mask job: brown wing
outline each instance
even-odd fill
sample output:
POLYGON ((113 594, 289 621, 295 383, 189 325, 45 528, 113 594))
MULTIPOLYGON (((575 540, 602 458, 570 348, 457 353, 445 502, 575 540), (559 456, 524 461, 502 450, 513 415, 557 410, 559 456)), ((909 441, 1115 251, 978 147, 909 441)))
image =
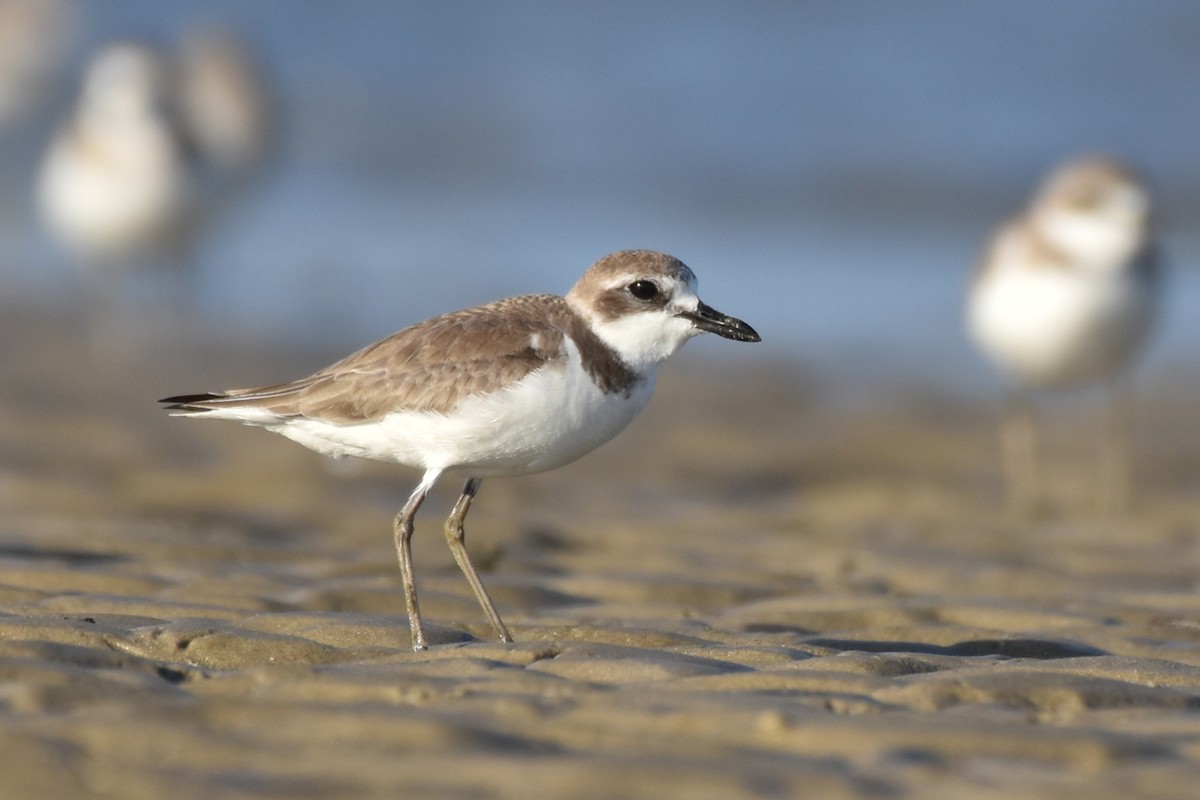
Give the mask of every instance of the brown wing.
POLYGON ((401 331, 363 349, 305 379, 286 384, 230 392, 212 405, 253 405, 283 417, 301 416, 350 424, 373 420, 395 410, 450 412, 465 396, 493 393, 537 370, 565 357, 563 341, 573 313, 561 297, 550 295, 527 295, 440 316, 401 331))

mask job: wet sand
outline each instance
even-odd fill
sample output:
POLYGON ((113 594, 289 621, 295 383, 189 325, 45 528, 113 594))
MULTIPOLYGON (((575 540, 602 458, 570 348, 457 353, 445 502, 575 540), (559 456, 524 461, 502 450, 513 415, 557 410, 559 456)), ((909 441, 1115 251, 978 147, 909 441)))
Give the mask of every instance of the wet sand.
POLYGON ((418 585, 434 648, 411 652, 389 523, 417 477, 397 466, 331 463, 278 436, 225 423, 169 419, 152 402, 166 394, 296 378, 334 356, 169 336, 124 357, 98 357, 81 346, 70 321, 10 308, 0 322, 0 767, 4 797, 71 798, 562 798, 1065 798, 1194 797, 1200 776, 1200 451, 1196 376, 1148 382, 1140 404, 1138 505, 1125 520, 1101 520, 1089 511, 1089 429, 1073 405, 1052 408, 1046 513, 1029 525, 1004 516, 994 450, 993 407, 925 386, 873 387, 870 398, 830 396, 819 370, 769 362, 751 349, 698 345, 665 369, 651 408, 619 439, 571 467, 536 477, 486 481, 468 524, 468 543, 518 643, 498 645, 441 540, 440 526, 458 487, 447 482, 420 514, 415 542, 418 585))

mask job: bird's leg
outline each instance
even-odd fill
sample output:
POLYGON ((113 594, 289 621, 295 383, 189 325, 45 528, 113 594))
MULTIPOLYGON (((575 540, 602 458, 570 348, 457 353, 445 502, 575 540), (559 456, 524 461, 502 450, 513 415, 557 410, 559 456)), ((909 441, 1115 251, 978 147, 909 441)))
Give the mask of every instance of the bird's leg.
POLYGON ((1132 470, 1130 451, 1133 418, 1132 409, 1132 390, 1128 379, 1123 376, 1114 383, 1101 432, 1099 465, 1100 471, 1099 494, 1099 510, 1102 515, 1115 516, 1127 510, 1131 494, 1132 470))
POLYGON ((417 598, 412 561, 411 540, 414 528, 414 519, 432 484, 432 480, 425 479, 415 490, 394 520, 393 528, 410 628, 413 649, 417 651, 425 650, 427 646, 417 598))
POLYGON ((1009 509, 1018 518, 1027 519, 1035 511, 1037 486, 1036 463, 1036 427, 1028 399, 1023 391, 1018 390, 1009 398, 1001 428, 1001 445, 1003 466, 1009 509))
POLYGON ((445 524, 444 533, 451 552, 460 569, 467 579, 479 603, 488 617, 501 642, 513 642, 512 637, 499 615, 470 558, 465 546, 464 519, 479 488, 480 480, 472 478, 467 481, 461 494, 445 524))

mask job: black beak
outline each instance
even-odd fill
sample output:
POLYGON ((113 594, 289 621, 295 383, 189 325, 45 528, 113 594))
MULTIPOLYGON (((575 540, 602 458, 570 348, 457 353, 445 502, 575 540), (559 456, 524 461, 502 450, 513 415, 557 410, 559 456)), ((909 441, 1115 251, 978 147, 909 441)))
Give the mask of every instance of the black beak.
POLYGON ((758 342, 762 340, 757 332, 745 322, 722 313, 701 302, 694 311, 680 313, 677 315, 689 320, 700 330, 711 332, 728 339, 747 342, 758 342))

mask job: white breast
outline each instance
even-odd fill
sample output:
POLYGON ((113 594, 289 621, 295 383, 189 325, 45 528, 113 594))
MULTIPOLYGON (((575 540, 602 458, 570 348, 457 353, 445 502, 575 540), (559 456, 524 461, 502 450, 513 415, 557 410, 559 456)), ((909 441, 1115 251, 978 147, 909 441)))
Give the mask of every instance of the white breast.
POLYGON ((450 414, 398 411, 374 422, 355 425, 339 425, 311 419, 290 419, 284 425, 268 427, 310 448, 334 457, 349 455, 394 462, 423 469, 435 468, 477 477, 525 474, 551 469, 573 461, 616 435, 636 417, 652 395, 655 372, 649 369, 627 398, 624 393, 603 394, 581 367, 577 349, 568 341, 568 359, 565 366, 553 366, 534 372, 502 392, 467 399, 450 414))
POLYGON ((1020 382, 1035 385, 1072 385, 1103 379, 1123 368, 1142 345, 1154 314, 1154 288, 1134 273, 1108 273, 1049 267, 1045 268, 998 269, 987 275, 973 293, 968 311, 968 328, 973 339, 990 358, 1020 382))
POLYGON ((190 185, 186 167, 166 134, 149 129, 132 138, 97 141, 86 147, 76 137, 60 136, 51 149, 39 180, 38 193, 40 208, 46 220, 67 245, 89 258, 124 259, 129 252, 166 242, 188 211, 190 185))

